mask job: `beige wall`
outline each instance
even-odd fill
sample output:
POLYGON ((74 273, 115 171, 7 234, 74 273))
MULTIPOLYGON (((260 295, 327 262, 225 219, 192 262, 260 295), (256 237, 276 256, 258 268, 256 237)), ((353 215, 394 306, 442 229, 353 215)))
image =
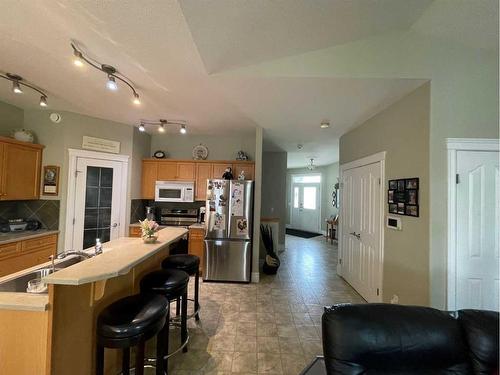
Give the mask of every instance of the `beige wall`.
MULTIPOLYGON (((430 84, 427 83, 353 130, 342 136, 340 140, 340 165, 386 150, 384 192, 387 197, 388 180, 411 177, 420 177, 419 201, 420 199, 420 218, 400 216, 402 222, 402 231, 395 231, 384 227, 385 241, 383 279, 383 302, 390 302, 393 295, 398 295, 400 304, 430 305, 429 290, 429 138, 430 106, 430 84)), ((385 198, 384 213, 388 213, 387 198, 385 198)))
POLYGON ((287 206, 286 213, 286 223, 290 224, 291 220, 290 211, 292 203, 291 192, 291 183, 292 175, 297 174, 321 174, 321 230, 326 232, 326 224, 325 220, 338 214, 338 209, 332 205, 332 193, 335 185, 338 181, 339 171, 339 163, 333 163, 328 165, 317 167, 315 170, 311 171, 306 168, 296 168, 287 170, 286 185, 287 206))
POLYGON ((285 226, 287 218, 286 212, 287 208, 286 199, 286 183, 287 161, 287 156, 286 152, 264 152, 262 159, 262 198, 261 217, 275 217, 280 219, 280 232, 278 235, 278 243, 285 245, 285 226))
POLYGON ((5 136, 9 136, 12 129, 19 128, 23 126, 24 113, 22 109, 16 107, 0 101, 0 135, 5 136))
POLYGON ((57 165, 61 167, 61 175, 58 197, 41 196, 42 199, 59 199, 61 208, 59 222, 60 235, 59 240, 59 252, 63 249, 65 229, 68 170, 68 148, 81 149, 83 135, 115 140, 121 143, 120 153, 129 156, 129 182, 127 192, 126 221, 128 222, 130 215, 130 200, 132 192, 136 198, 140 192, 140 160, 149 154, 149 135, 139 134, 135 128, 128 125, 69 112, 61 111, 62 121, 57 124, 50 121, 49 115, 52 111, 32 109, 23 110, 0 102, 0 119, 5 114, 14 113, 14 118, 20 119, 19 110, 23 113, 23 123, 13 123, 0 126, 0 135, 9 135, 12 129, 22 127, 32 130, 36 136, 36 142, 45 145, 43 156, 43 165, 57 165))
POLYGON ((202 135, 193 135, 188 132, 186 135, 176 134, 156 134, 152 135, 151 146, 151 156, 156 150, 161 150, 166 152, 168 158, 181 159, 192 159, 192 151, 195 146, 199 144, 205 145, 209 151, 208 160, 231 160, 236 159, 237 152, 242 150, 249 156, 251 160, 255 160, 256 140, 255 133, 245 134, 231 133, 224 136, 202 135))

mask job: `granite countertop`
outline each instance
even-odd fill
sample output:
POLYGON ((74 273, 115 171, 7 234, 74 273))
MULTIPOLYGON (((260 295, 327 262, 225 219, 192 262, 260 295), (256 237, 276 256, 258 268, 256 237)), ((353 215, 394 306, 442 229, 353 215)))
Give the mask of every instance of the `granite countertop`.
POLYGON ((19 241, 31 239, 43 236, 54 234, 58 234, 60 232, 57 230, 39 229, 41 230, 31 231, 10 232, 4 233, 0 233, 0 245, 19 241))
POLYGON ((43 279, 47 284, 75 285, 79 285, 108 279, 122 275, 127 274, 133 267, 152 256, 187 233, 187 229, 176 227, 168 227, 158 231, 158 241, 153 244, 145 244, 141 238, 127 237, 122 237, 103 244, 103 253, 95 257, 85 260, 70 267, 63 269, 48 276, 43 279))
MULTIPOLYGON (((205 228, 205 224, 203 223, 194 223, 196 224, 192 224, 187 228, 192 229, 200 229, 205 228)), ((170 226, 160 225, 160 229, 165 228, 178 228, 180 227, 174 226, 170 226)), ((138 223, 132 223, 134 224, 129 224, 130 227, 138 227, 141 225, 138 223)))

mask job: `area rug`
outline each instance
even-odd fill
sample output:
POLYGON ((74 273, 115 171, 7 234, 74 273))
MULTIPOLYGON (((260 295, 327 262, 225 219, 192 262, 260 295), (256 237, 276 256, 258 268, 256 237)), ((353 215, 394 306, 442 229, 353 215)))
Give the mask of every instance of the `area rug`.
POLYGON ((300 230, 288 228, 286 228, 286 234, 295 236, 303 238, 312 238, 314 237, 321 236, 321 234, 300 230))

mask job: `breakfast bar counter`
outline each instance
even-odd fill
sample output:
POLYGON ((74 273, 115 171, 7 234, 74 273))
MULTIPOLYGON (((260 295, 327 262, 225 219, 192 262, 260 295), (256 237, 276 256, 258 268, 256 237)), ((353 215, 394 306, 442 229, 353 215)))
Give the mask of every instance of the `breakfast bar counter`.
MULTIPOLYGON (((170 250, 187 232, 185 228, 169 227, 158 231, 158 241, 153 244, 145 244, 141 238, 120 238, 103 244, 103 253, 59 270, 58 265, 71 257, 55 262, 56 271, 43 279, 48 285, 48 293, 39 294, 0 292, 0 373, 21 375, 25 374, 56 375, 87 375, 94 372, 95 354, 95 331, 97 316, 108 305, 121 298, 138 293, 140 279, 148 273, 161 267, 161 261, 169 255, 170 250)), ((115 374, 120 367, 120 355, 117 351, 107 350, 105 374, 115 374)), ((1 279, 0 281, 23 275, 23 271, 1 279)), ((50 267, 52 263, 48 262, 37 267, 50 267)), ((25 273, 33 272, 33 268, 25 271, 25 273)), ((93 253, 94 249, 88 249, 88 253, 93 253)))

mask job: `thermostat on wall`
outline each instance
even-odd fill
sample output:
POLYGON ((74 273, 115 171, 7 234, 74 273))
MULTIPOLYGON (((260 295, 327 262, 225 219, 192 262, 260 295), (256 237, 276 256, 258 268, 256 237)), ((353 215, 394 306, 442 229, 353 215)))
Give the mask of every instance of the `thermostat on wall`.
POLYGON ((386 224, 388 228, 396 230, 402 230, 402 222, 400 217, 388 216, 387 215, 387 220, 386 224))

